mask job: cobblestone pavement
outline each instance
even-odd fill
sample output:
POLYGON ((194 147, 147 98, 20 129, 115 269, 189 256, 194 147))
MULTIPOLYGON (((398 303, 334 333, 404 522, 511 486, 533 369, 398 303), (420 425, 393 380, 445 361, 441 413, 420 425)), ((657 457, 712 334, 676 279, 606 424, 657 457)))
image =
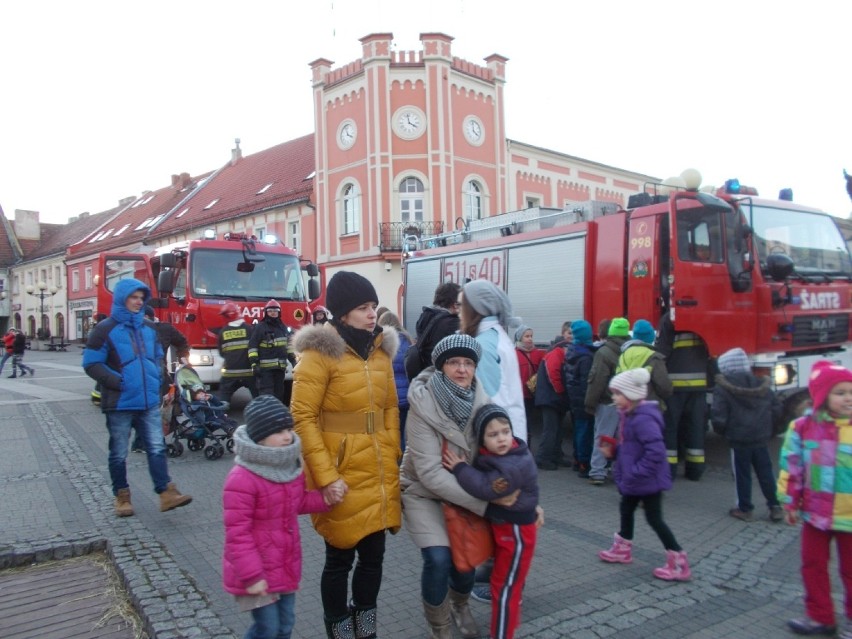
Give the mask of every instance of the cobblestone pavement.
MULTIPOLYGON (((220 489, 233 457, 210 461, 197 451, 169 460, 171 474, 181 490, 195 497, 190 507, 160 514, 142 454, 130 454, 129 473, 136 517, 114 518, 106 464, 106 437, 103 415, 89 402, 90 380, 79 370, 80 351, 64 353, 33 352, 26 358, 37 370, 36 378, 0 379, 3 443, 0 453, 0 568, 46 559, 73 556, 106 547, 150 631, 156 638, 242 636, 248 625, 248 614, 238 612, 220 584, 221 520, 220 489)), ((708 438, 708 471, 699 483, 679 479, 664 505, 665 518, 690 558, 694 576, 690 583, 674 584, 654 580, 650 571, 664 560, 663 548, 638 514, 632 565, 617 566, 600 563, 595 552, 608 546, 618 522, 618 495, 613 485, 593 487, 567 469, 540 473, 541 492, 547 523, 540 533, 536 557, 525 589, 523 622, 517 638, 553 639, 558 637, 761 638, 786 635, 785 619, 802 613, 797 529, 768 522, 764 505, 757 508, 760 518, 749 524, 726 515, 735 498, 724 444, 712 434, 708 438)), ((388 538, 383 585, 379 605, 379 637, 410 638, 426 636, 419 597, 420 556, 404 531, 388 538)), ((297 601, 296 638, 323 637, 319 581, 324 546, 305 516, 302 520, 304 575, 297 601)), ((487 629, 490 607, 474 602, 474 613, 483 630, 487 629)), ((236 397, 234 416, 238 418, 246 397, 236 397)), ((755 504, 762 502, 755 485, 755 504)))

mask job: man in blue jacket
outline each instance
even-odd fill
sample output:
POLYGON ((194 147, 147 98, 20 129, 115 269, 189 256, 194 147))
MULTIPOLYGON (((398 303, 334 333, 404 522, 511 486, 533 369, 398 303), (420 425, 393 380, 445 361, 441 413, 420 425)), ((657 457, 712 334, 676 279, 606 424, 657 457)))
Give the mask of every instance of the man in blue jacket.
POLYGON ((83 366, 86 373, 98 382, 101 392, 101 410, 106 414, 106 423, 109 434, 109 469, 115 501, 116 516, 124 517, 133 515, 126 465, 131 428, 141 434, 145 442, 149 471, 155 490, 160 496, 160 510, 164 512, 191 503, 192 497, 180 493, 169 477, 160 417, 160 396, 162 349, 153 323, 145 319, 142 310, 150 295, 150 289, 141 281, 134 279, 122 279, 115 286, 110 317, 98 323, 90 334, 83 356, 83 366))

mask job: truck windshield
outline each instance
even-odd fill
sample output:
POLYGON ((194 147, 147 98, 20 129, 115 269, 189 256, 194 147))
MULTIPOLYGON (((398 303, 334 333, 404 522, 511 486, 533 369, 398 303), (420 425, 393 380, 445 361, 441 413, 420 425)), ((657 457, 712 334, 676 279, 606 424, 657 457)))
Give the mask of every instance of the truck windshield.
POLYGON ((194 297, 227 298, 246 301, 275 299, 281 301, 307 301, 300 264, 297 256, 275 253, 258 253, 265 261, 252 263, 254 267, 250 272, 240 265, 244 265, 242 251, 209 249, 196 249, 192 254, 189 274, 194 297))
POLYGON ((782 254, 792 258, 797 274, 848 278, 852 275, 852 266, 846 244, 831 216, 817 213, 776 208, 755 205, 752 210, 753 216, 754 237, 757 254, 762 270, 766 274, 766 259, 769 254, 782 254))

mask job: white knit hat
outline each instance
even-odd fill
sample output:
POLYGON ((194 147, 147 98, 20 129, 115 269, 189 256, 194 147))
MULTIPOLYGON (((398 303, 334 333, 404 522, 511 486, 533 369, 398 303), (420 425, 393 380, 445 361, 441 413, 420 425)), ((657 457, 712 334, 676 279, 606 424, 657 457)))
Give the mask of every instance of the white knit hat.
POLYGON ((641 400, 646 398, 648 394, 648 384, 650 381, 650 373, 644 368, 638 368, 625 371, 613 377, 609 384, 609 388, 620 392, 629 399, 635 401, 641 400))
POLYGON ((724 374, 729 374, 746 372, 750 372, 751 368, 749 360, 747 355, 743 349, 738 347, 729 350, 719 356, 718 361, 719 370, 724 374))

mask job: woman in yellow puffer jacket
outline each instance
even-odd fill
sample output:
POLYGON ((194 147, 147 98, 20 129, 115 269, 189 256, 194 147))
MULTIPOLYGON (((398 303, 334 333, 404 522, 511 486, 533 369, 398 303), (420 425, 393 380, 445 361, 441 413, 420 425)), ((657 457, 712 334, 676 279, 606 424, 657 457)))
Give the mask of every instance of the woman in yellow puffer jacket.
POLYGON ((320 488, 331 503, 338 502, 330 511, 312 515, 313 525, 326 542, 326 557, 321 580, 321 592, 327 637, 376 637, 376 604, 381 582, 386 530, 395 533, 401 525, 399 474, 400 442, 398 406, 392 364, 399 340, 395 330, 377 326, 376 308, 379 302, 371 282, 354 272, 340 271, 333 276, 327 286, 326 305, 334 317, 328 325, 304 327, 296 334, 294 345, 301 358, 295 369, 291 409, 302 444, 309 486, 320 488), (352 580, 352 605, 350 609, 348 594, 349 575, 358 556, 352 580))

